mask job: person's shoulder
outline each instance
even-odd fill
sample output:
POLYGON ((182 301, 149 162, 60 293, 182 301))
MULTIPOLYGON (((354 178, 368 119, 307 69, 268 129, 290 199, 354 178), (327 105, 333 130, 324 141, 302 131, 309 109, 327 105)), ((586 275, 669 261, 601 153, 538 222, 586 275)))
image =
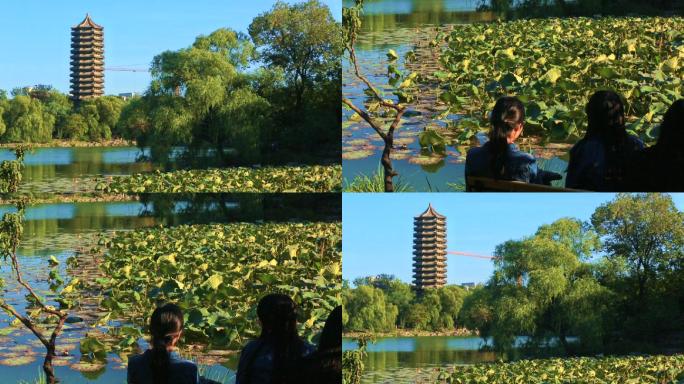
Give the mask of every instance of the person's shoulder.
POLYGON ((638 137, 632 134, 628 135, 627 140, 630 146, 631 147, 638 150, 643 149, 644 149, 644 144, 642 140, 638 137))
POLYGON ((258 339, 254 339, 250 341, 242 348, 241 352, 241 356, 245 356, 250 355, 260 348, 259 347, 263 342, 262 340, 258 339))
POLYGON ((303 347, 303 356, 308 356, 316 352, 316 346, 305 341, 303 347))
POLYGON ((516 160, 528 163, 532 163, 537 162, 535 158, 532 154, 525 152, 521 150, 516 146, 512 144, 509 148, 509 152, 516 160))
POLYGON ((171 356, 172 356, 170 363, 171 368, 178 374, 190 377, 197 377, 198 368, 196 363, 192 361, 185 359, 181 358, 178 354, 174 352, 171 356))
POLYGON ((478 156, 486 152, 486 145, 488 144, 485 144, 485 145, 477 147, 473 147, 468 150, 467 153, 467 157, 478 156))
POLYGON ((129 366, 136 366, 142 364, 147 360, 147 356, 149 355, 148 350, 144 352, 143 353, 131 356, 128 358, 128 362, 129 366))

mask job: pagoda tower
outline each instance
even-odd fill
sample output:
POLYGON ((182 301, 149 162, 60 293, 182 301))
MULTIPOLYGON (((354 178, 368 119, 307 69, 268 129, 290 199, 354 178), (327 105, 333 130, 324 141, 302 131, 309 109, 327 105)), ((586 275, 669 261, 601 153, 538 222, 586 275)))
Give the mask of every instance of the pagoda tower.
POLYGON ((427 209, 420 215, 414 218, 413 272, 413 282, 418 294, 426 289, 443 287, 446 283, 446 217, 435 211, 430 204, 427 209))
POLYGON ((103 27, 93 22, 88 14, 87 14, 84 20, 79 24, 72 27, 71 36, 71 97, 75 101, 98 97, 104 95, 104 54, 103 27))

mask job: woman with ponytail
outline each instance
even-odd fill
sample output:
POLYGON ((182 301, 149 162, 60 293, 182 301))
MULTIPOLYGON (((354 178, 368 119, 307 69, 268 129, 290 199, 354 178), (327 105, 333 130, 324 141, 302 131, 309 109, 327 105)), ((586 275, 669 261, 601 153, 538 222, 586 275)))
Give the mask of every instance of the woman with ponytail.
POLYGON ((128 365, 128 384, 198 384, 200 380, 197 366, 191 362, 180 358, 175 348, 182 334, 184 321, 181 309, 173 304, 166 304, 153 312, 150 322, 151 342, 151 347, 141 355, 130 357, 128 365))
POLYGON ((292 299, 286 295, 278 294, 269 294, 261 299, 257 307, 257 314, 261 327, 261 333, 259 337, 245 346, 241 353, 237 373, 236 384, 279 384, 292 383, 295 376, 295 370, 300 360, 314 351, 314 347, 302 340, 297 333, 297 319, 296 306, 292 299))
POLYGON ((519 181, 538 184, 547 184, 563 177, 555 173, 538 170, 535 158, 530 154, 520 151, 514 143, 521 135, 523 131, 525 116, 524 106, 520 100, 514 97, 501 97, 497 101, 490 116, 491 129, 489 133, 489 140, 481 147, 470 149, 467 154, 465 172, 466 176, 487 177, 497 179, 519 181))
POLYGON ((585 137, 581 140, 571 149, 566 182, 566 187, 596 191, 619 191, 625 189, 625 178, 627 165, 634 156, 644 148, 643 142, 638 138, 627 133, 625 125, 624 106, 621 98, 617 93, 605 90, 594 93, 591 97, 586 107, 586 112, 588 119, 588 125, 585 137))

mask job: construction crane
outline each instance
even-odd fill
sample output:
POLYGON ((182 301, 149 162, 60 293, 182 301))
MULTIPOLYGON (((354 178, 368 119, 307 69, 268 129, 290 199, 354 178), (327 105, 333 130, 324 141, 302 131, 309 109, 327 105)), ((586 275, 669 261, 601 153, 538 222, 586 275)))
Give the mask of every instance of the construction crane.
POLYGON ((149 69, 140 68, 124 67, 105 67, 105 71, 124 72, 149 72, 149 69))
POLYGON ((469 257, 476 258, 493 260, 499 258, 495 256, 490 256, 471 253, 466 252, 452 251, 447 251, 447 253, 453 255, 469 257))

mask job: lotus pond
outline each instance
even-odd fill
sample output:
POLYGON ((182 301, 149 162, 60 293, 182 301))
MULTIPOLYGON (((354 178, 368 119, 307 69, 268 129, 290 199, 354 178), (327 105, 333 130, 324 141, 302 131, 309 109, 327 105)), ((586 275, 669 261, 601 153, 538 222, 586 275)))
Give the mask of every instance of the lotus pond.
POLYGON ((310 192, 324 193, 341 191, 341 175, 342 171, 340 165, 313 165, 305 166, 268 167, 258 168, 235 167, 220 169, 196 170, 183 170, 165 173, 157 172, 124 176, 119 176, 100 181, 95 188, 110 193, 188 193, 227 192, 231 193, 244 192, 266 193, 289 192, 303 193, 310 192))
MULTIPOLYGON (((678 17, 664 18, 605 18, 545 19, 499 22, 493 14, 474 11, 478 2, 462 1, 417 1, 395 2, 378 0, 366 3, 362 29, 356 48, 362 71, 390 98, 396 100, 405 88, 414 94, 410 107, 395 135, 395 146, 392 157, 400 182, 417 191, 438 191, 459 190, 463 187, 465 155, 469 147, 483 144, 488 128, 486 118, 496 99, 505 93, 521 96, 528 110, 528 123, 519 147, 539 158, 541 168, 557 172, 565 172, 569 149, 583 135, 585 127, 583 108, 592 92, 600 88, 612 88, 626 96, 629 129, 649 143, 654 142, 662 113, 675 100, 682 97, 682 80, 684 73, 684 19, 678 17), (414 80, 396 88, 391 85, 389 62, 394 57, 393 67, 414 80)), ((343 124, 343 173, 345 188, 359 175, 369 176, 377 172, 383 143, 376 133, 350 110, 345 110, 343 124)), ((368 100, 361 82, 351 75, 349 62, 345 60, 343 76, 343 94, 359 106, 368 100)))
MULTIPOLYGON (((55 306, 49 265, 54 265, 62 279, 59 290, 72 290, 76 299, 64 332, 58 339, 55 374, 66 383, 125 383, 127 355, 147 346, 140 328, 148 312, 142 305, 153 305, 154 298, 180 300, 197 310, 188 312, 188 333, 182 353, 202 364, 202 373, 224 383, 232 383, 239 345, 255 333, 254 313, 251 306, 267 289, 288 292, 302 302, 302 333, 314 339, 332 305, 337 302, 336 290, 341 283, 339 206, 339 196, 239 195, 145 195, 133 201, 111 202, 42 204, 26 208, 23 239, 19 254, 26 278, 55 306), (188 293, 181 297, 179 281, 188 293), (235 271, 239 259, 244 271, 235 271), (143 272, 155 277, 142 279, 143 272), (244 285, 235 293, 235 284, 244 285), (202 268, 204 262, 208 265, 206 274, 202 268), (331 206, 323 210, 322 203, 331 206)), ((34 381, 39 375, 45 348, 22 327, 11 322, 4 313, 0 318, 0 371, 4 382, 34 381)), ((26 310, 24 293, 8 275, 8 268, 3 268, 5 297, 22 311, 26 310)), ((0 205, 0 215, 14 210, 12 206, 0 205)))
POLYGON ((523 360, 513 363, 480 364, 461 367, 455 367, 448 372, 444 371, 439 374, 436 382, 460 384, 503 384, 523 382, 532 384, 557 383, 616 384, 620 383, 641 384, 674 384, 681 383, 684 378, 684 355, 674 355, 672 356, 643 356, 559 359, 537 360, 523 360))

